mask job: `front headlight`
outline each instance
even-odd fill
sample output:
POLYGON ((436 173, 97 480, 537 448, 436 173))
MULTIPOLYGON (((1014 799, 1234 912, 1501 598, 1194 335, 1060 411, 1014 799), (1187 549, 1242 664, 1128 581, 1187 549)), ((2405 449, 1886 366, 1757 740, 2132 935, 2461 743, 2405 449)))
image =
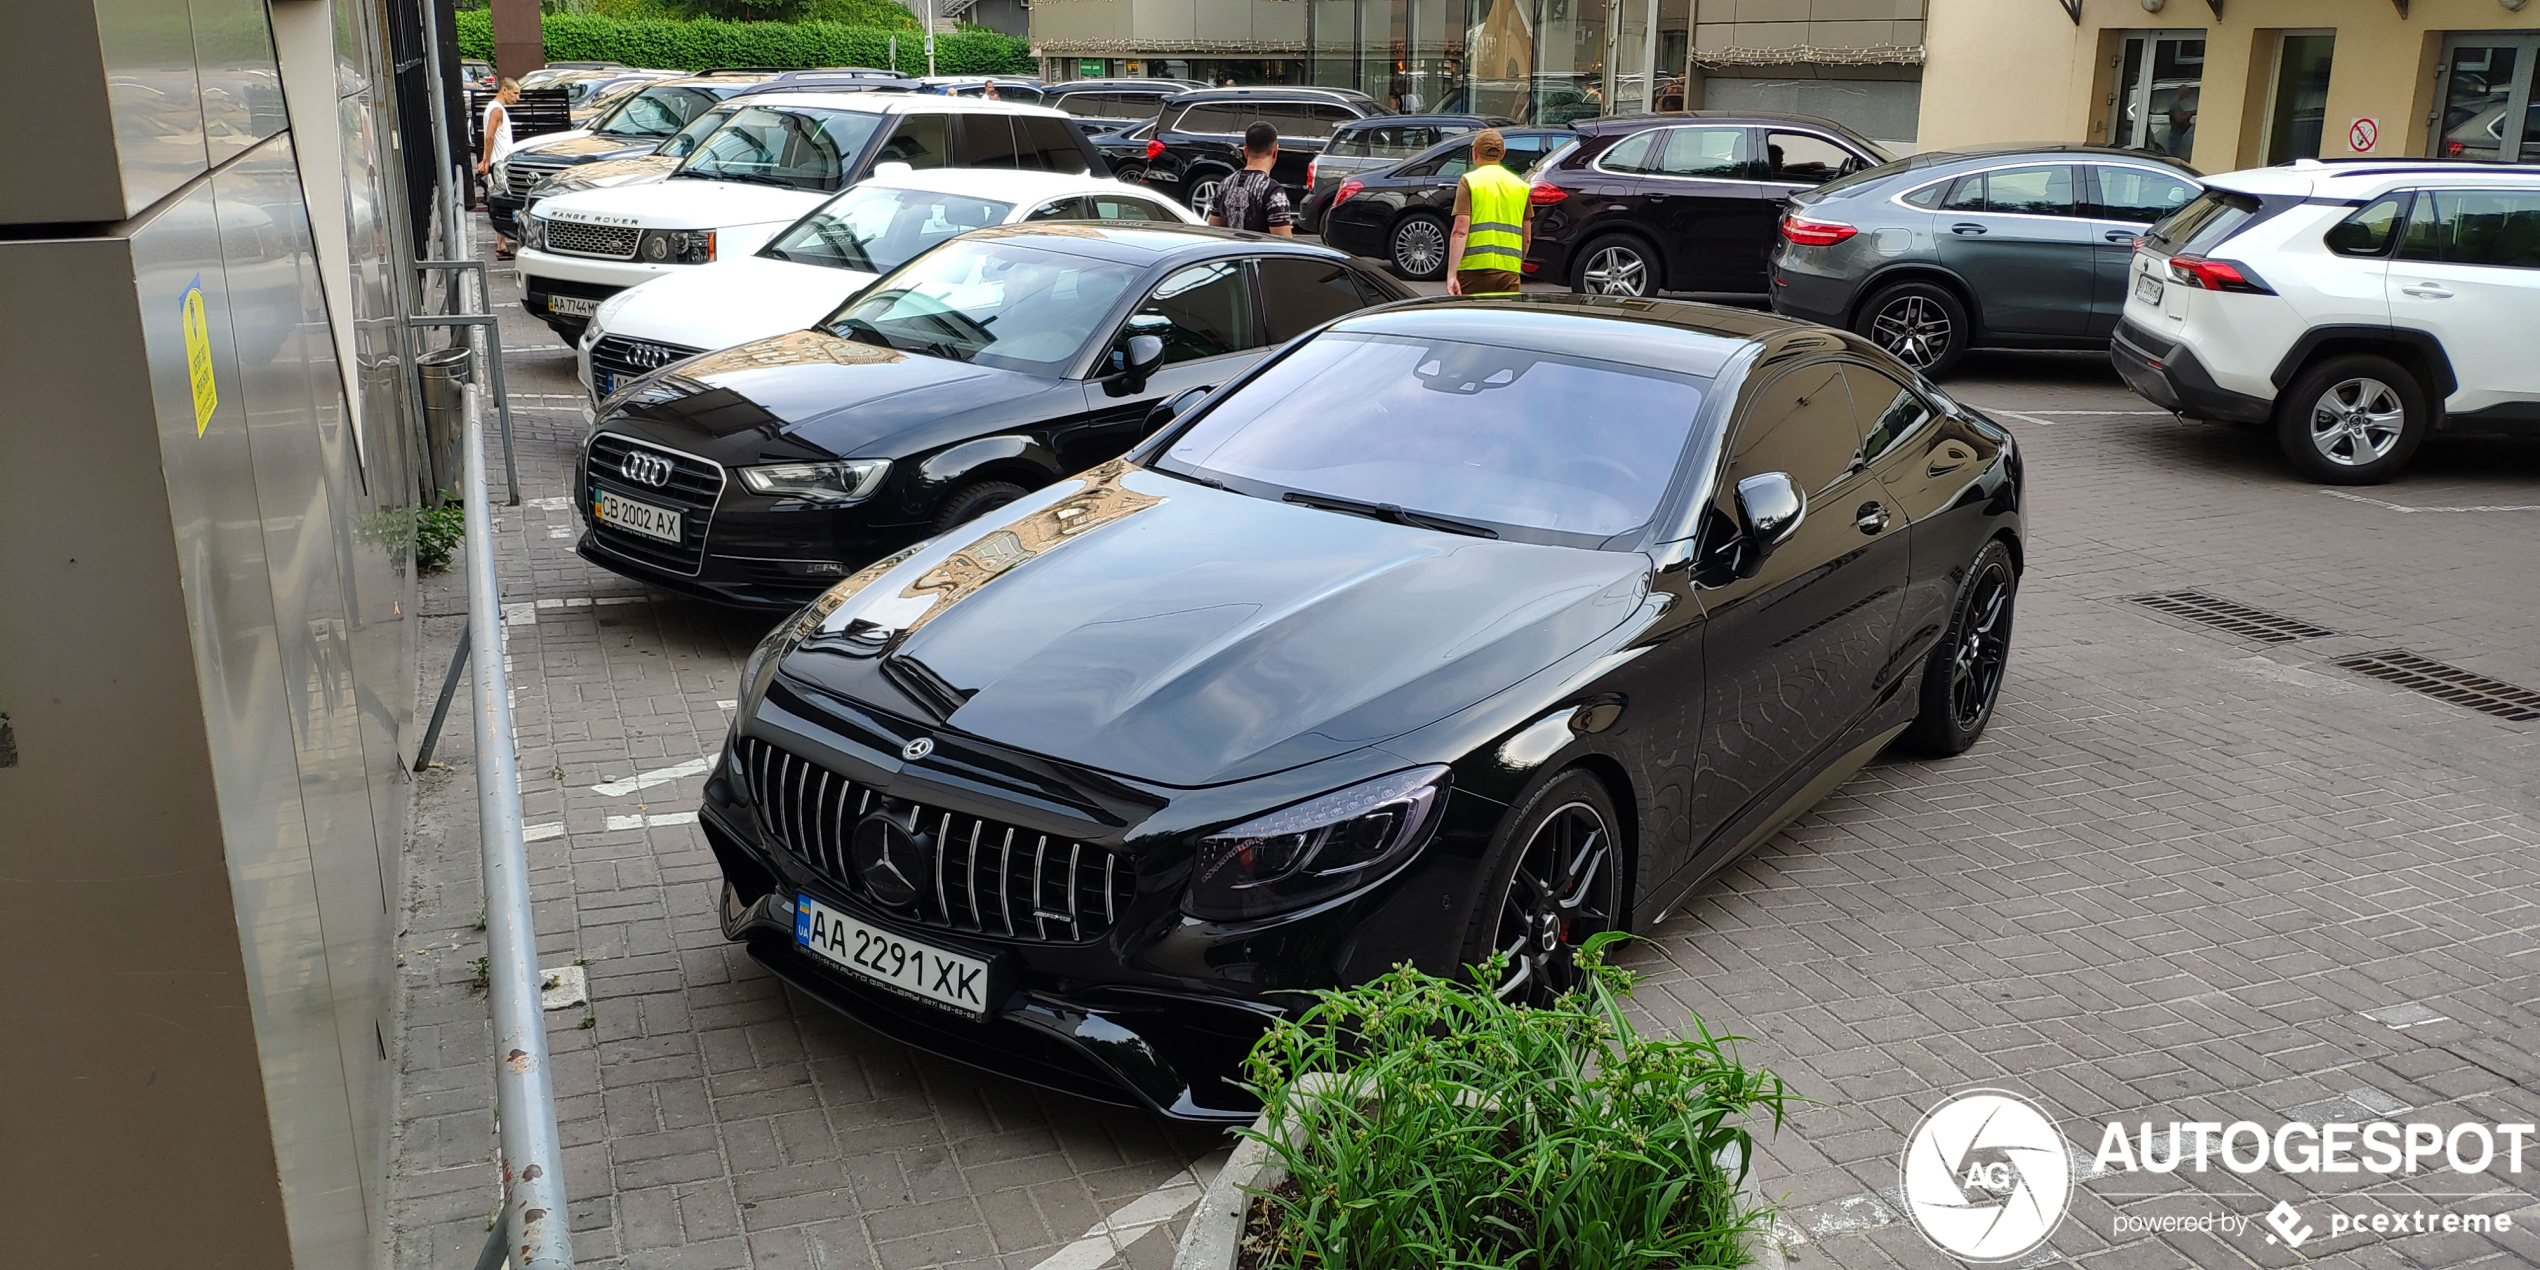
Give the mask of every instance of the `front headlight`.
POLYGON ((1384 776, 1277 811, 1201 839, 1184 909, 1190 916, 1206 920, 1238 920, 1262 917, 1303 907, 1375 882, 1411 855, 1427 839, 1446 800, 1450 784, 1448 767, 1430 766, 1384 776))
POLYGON ((716 242, 715 232, 710 230, 655 230, 643 232, 639 243, 638 256, 644 263, 698 264, 707 263, 715 260, 716 242))
POLYGON ((542 251, 546 250, 546 222, 544 218, 528 215, 525 211, 520 218, 522 233, 522 246, 528 249, 542 251))
POLYGON ((785 463, 740 468, 739 473, 745 485, 758 494, 799 498, 816 502, 841 504, 859 502, 871 495, 887 475, 890 465, 889 460, 867 459, 832 462, 785 463))

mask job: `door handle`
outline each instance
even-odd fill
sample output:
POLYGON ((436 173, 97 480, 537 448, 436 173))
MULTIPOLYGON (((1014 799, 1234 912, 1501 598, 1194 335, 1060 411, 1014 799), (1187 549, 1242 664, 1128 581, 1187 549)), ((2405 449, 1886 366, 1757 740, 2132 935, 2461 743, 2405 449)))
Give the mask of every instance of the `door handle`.
POLYGON ((2407 286, 2401 288, 2402 293, 2413 297, 2427 299, 2439 299, 2452 298, 2454 292, 2432 283, 2420 283, 2407 286))
POLYGON ((2139 244, 2141 236, 2137 233, 2129 230, 2109 230, 2102 235, 2105 240, 2112 243, 2122 243, 2130 245, 2139 244))
POLYGON ((1951 225, 1951 232, 1961 235, 1978 236, 1985 234, 1988 230, 1985 226, 1975 223, 1959 223, 1951 225))
POLYGON ((1875 535, 1883 531, 1890 523, 1888 511, 1877 501, 1863 503, 1856 512, 1856 525, 1864 534, 1875 535))

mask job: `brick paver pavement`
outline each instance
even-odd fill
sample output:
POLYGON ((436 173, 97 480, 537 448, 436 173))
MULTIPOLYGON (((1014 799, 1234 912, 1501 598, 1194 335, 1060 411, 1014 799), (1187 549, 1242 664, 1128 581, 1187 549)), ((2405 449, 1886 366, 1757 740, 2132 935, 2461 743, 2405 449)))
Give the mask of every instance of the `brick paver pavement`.
MULTIPOLYGON (((2401 482, 2339 496, 2292 480, 2261 433, 2184 425, 2149 412, 2090 357, 1979 358, 1952 391, 2008 416, 2029 458, 2032 538, 2005 701, 1985 741, 1957 760, 1882 760, 1706 891, 1633 954, 1648 1012, 1672 1023, 1695 1011, 1814 1100, 1766 1145, 1762 1166, 1801 1266, 1949 1265, 1897 1216, 1897 1154, 1914 1122, 1948 1091, 1994 1085, 2036 1098, 2091 1150, 2098 1119, 2540 1121, 2540 725, 2495 719, 2335 668, 2336 658, 2392 646, 2538 687, 2540 446, 2435 443, 2401 482), (2124 597, 2191 588, 2314 623, 2337 635, 2265 645, 2143 608, 2124 597)), ((645 590, 575 559, 567 471, 586 420, 553 337, 520 317, 505 273, 526 505, 500 516, 510 660, 545 964, 586 964, 592 1003, 550 1013, 577 1247, 584 1265, 636 1268, 1013 1266, 1164 1265, 1177 1224, 1101 1224, 1137 1198, 1206 1173, 1224 1139, 968 1073, 906 1050, 789 993, 721 940, 713 917, 716 871, 691 822, 703 768, 637 789, 612 783, 696 760, 720 743, 740 662, 766 622, 645 590)), ((2112 1175, 2079 1180, 2070 1216, 2033 1261, 2101 1266, 2540 1263, 2537 1149, 2522 1175, 2112 1175), (2528 1233, 2327 1237, 2328 1195, 2363 1208, 2484 1189, 2456 1211, 2513 1212, 2528 1233), (2117 1217, 2258 1213, 2286 1198, 2321 1232, 2297 1252, 2246 1234, 2114 1234, 2117 1217)), ((481 942, 464 694, 439 769, 425 776, 405 895, 392 1222, 398 1267, 469 1265, 494 1199, 485 1007, 471 985, 481 942)), ((425 660, 434 683, 460 624, 461 590, 452 574, 431 585, 425 660)))

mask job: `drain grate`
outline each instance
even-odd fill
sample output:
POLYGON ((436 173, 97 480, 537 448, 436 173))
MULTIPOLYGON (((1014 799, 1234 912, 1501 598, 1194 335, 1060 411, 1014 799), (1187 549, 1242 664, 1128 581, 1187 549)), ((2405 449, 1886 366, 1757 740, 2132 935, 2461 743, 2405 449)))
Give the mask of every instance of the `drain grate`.
POLYGON ((2275 643, 2334 636, 2338 633, 2323 627, 2195 591, 2180 591, 2129 597, 2131 602, 2262 642, 2275 643))
POLYGON ((2519 721, 2540 720, 2540 693, 2402 650, 2393 649, 2364 654, 2336 661, 2335 665, 2403 686, 2411 690, 2504 719, 2519 721))

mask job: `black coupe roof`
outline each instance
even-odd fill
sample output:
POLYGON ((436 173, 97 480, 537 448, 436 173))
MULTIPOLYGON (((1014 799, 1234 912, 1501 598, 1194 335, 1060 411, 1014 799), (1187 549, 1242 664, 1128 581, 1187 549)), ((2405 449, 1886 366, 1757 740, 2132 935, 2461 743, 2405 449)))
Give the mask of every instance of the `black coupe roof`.
POLYGON ((978 229, 966 235, 972 239, 991 239, 1035 243, 1074 254, 1143 267, 1185 258, 1200 259, 1239 251, 1243 254, 1289 254, 1346 260, 1348 255, 1315 242, 1217 227, 1155 222, 1032 222, 978 229))

